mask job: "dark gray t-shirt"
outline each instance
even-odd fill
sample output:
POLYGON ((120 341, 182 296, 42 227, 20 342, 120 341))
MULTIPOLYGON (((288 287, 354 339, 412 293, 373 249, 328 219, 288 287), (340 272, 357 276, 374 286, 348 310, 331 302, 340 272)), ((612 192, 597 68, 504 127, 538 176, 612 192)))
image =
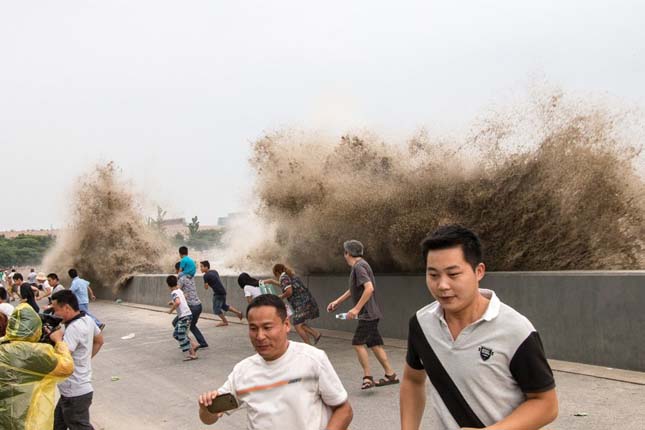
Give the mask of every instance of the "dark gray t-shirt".
POLYGON ((374 291, 371 297, 363 307, 359 314, 359 319, 364 320, 374 320, 382 318, 382 313, 376 299, 375 281, 373 272, 370 266, 364 259, 359 259, 352 268, 349 280, 349 288, 354 304, 358 303, 364 291, 364 283, 371 282, 374 287, 374 291))
POLYGON ((210 286, 212 290, 214 295, 227 295, 226 290, 222 283, 217 271, 212 269, 207 271, 203 276, 204 282, 210 286))

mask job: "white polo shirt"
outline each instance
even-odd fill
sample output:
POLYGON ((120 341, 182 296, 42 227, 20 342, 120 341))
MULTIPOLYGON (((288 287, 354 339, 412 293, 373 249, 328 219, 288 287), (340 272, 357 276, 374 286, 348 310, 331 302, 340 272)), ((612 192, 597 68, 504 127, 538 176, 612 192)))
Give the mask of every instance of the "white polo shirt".
MULTIPOLYGON (((537 393, 547 391, 555 387, 553 375, 546 359, 539 335, 528 319, 499 300, 493 291, 480 288, 480 293, 490 300, 487 309, 481 318, 463 329, 455 341, 452 337, 439 302, 434 302, 419 310, 410 321, 407 362, 411 367, 431 374, 432 370, 424 367, 424 359, 429 362, 427 348, 431 347, 468 405, 484 425, 488 426, 505 418, 525 400, 525 393, 537 393)), ((431 401, 445 429, 460 429, 435 386, 430 384, 431 401)))

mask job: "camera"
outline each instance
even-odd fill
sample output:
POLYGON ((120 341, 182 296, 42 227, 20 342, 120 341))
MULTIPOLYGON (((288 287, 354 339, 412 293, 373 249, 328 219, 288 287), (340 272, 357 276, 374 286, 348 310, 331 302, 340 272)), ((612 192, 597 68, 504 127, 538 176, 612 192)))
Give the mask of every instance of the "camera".
POLYGON ((51 333, 59 329, 63 319, 51 313, 43 312, 45 313, 39 313, 42 323, 42 334, 39 342, 53 344, 49 337, 51 333))

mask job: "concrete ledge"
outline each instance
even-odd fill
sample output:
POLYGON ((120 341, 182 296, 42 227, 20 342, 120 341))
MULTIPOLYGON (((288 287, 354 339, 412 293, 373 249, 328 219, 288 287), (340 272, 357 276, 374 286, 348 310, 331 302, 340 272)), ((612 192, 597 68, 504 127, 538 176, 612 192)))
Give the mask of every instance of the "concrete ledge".
MULTIPOLYGON (((645 329, 645 271, 563 271, 557 272, 487 272, 481 287, 493 289, 501 300, 527 317, 539 332, 548 358, 566 362, 582 363, 607 368, 645 371, 645 343, 641 339, 645 329)), ((407 339, 408 319, 418 310, 433 300, 426 288, 424 276, 418 274, 376 275, 376 296, 385 314, 379 325, 382 336, 394 339, 407 339)), ((327 304, 343 293, 348 287, 348 274, 304 276, 304 280, 319 304, 322 315, 311 324, 318 328, 352 333, 356 322, 338 320, 324 310, 327 304)), ((165 275, 137 275, 123 288, 115 294, 107 290, 96 291, 100 298, 113 299, 118 297, 128 302, 165 307, 169 296, 168 289, 165 285, 165 275)), ((242 310, 247 307, 242 290, 237 286, 236 277, 224 276, 222 280, 227 290, 228 303, 242 310)), ((203 288, 203 278, 199 274, 195 279, 205 312, 212 312, 211 293, 203 288)), ((341 309, 349 309, 348 304, 341 309)))
MULTIPOLYGON (((583 364, 550 359, 549 363, 554 371, 594 377, 645 386, 645 372, 638 372, 583 364)), ((351 341, 353 334, 349 332, 325 329, 319 329, 324 337, 340 339, 351 341)), ((123 302, 119 305, 135 308, 167 313, 168 309, 160 306, 144 305, 133 303, 123 302)), ((396 348, 406 350, 408 345, 406 340, 390 338, 383 338, 386 347, 396 348)), ((204 319, 212 321, 221 321, 218 317, 213 314, 207 313, 202 313, 199 320, 204 319)), ((240 321, 236 318, 229 320, 229 323, 247 325, 247 320, 240 321)))

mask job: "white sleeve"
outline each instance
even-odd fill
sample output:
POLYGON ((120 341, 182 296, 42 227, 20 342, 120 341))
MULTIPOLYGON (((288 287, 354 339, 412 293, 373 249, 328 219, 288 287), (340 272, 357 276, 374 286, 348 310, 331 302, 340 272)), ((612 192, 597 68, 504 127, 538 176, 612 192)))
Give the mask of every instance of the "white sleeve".
POLYGON ((253 288, 249 285, 248 285, 244 287, 244 296, 247 297, 251 297, 252 295, 251 288, 253 288))
POLYGON ((230 373, 226 381, 222 386, 217 389, 218 394, 220 395, 228 393, 235 394, 234 384, 233 380, 232 375, 230 373))
POLYGON ((325 352, 321 350, 321 358, 319 362, 319 391, 322 399, 325 404, 331 407, 338 406, 346 402, 348 398, 348 395, 346 391, 325 352))
POLYGON ((238 369, 239 363, 233 368, 233 370, 228 376, 226 382, 222 386, 217 389, 218 394, 220 395, 228 393, 232 394, 236 399, 240 407, 243 406, 243 402, 238 398, 237 393, 235 381, 235 374, 238 369))

